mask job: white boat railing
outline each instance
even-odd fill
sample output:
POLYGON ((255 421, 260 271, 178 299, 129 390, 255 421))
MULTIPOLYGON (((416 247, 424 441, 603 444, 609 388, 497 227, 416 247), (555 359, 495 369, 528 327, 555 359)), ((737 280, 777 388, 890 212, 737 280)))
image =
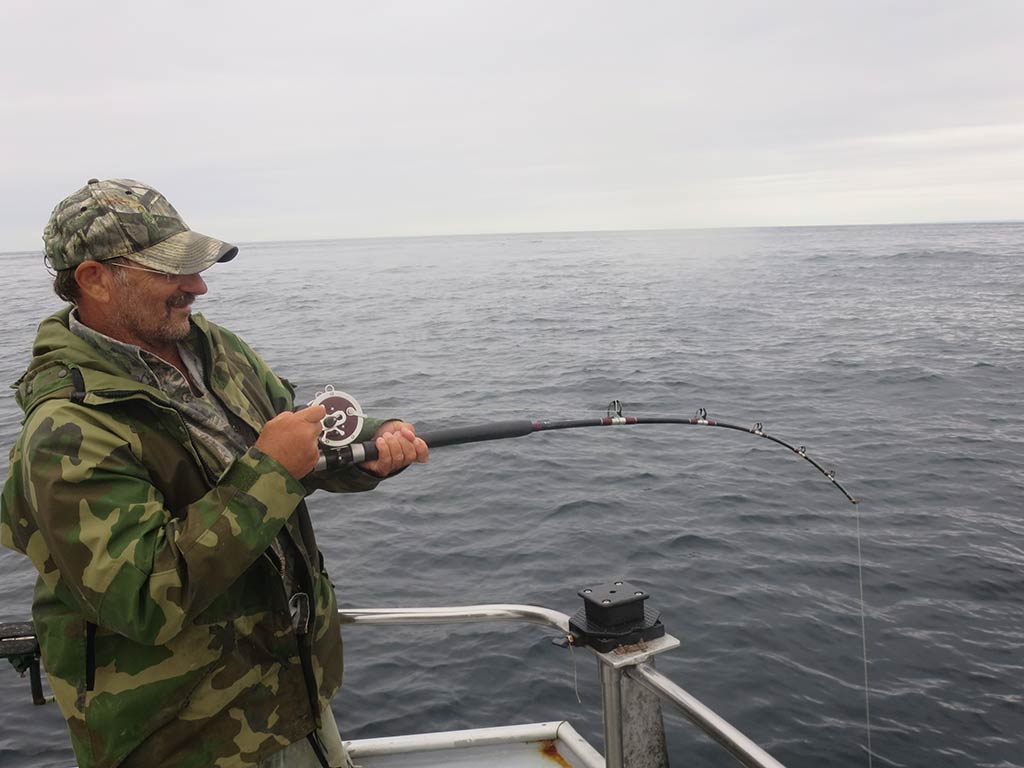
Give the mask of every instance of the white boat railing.
POLYGON ((513 604, 485 604, 453 607, 374 609, 340 609, 339 613, 342 623, 365 624, 415 624, 468 623, 505 620, 541 624, 569 633, 569 616, 558 611, 537 606, 513 604))
MULTIPOLYGON (((623 706, 624 692, 633 684, 669 702, 691 723, 722 746, 738 761, 749 768, 783 768, 782 764, 720 716, 654 668, 653 656, 679 646, 678 640, 668 635, 636 646, 622 647, 606 653, 593 651, 599 662, 604 726, 606 768, 637 768, 632 757, 635 750, 626 750, 626 742, 650 738, 651 723, 656 720, 656 737, 660 736, 662 763, 667 766, 660 711, 652 718, 646 713, 636 718, 631 706, 623 706)), ((362 609, 340 609, 339 614, 343 624, 442 624, 499 621, 515 621, 544 625, 564 632, 569 640, 569 615, 539 606, 512 604, 481 604, 477 605, 425 608, 362 609)), ((646 754, 641 765, 650 767, 650 750, 643 750, 646 754)), ((630 700, 636 702, 635 690, 630 700)))

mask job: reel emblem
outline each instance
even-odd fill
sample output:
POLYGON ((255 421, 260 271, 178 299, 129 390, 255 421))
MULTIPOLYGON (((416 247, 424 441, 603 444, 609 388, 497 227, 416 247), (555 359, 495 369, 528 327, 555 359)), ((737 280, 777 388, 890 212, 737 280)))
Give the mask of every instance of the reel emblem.
POLYGON ((321 446, 327 449, 338 449, 354 441, 362 428, 365 416, 355 399, 346 393, 337 390, 331 385, 327 385, 324 391, 318 393, 308 405, 323 405, 327 413, 321 422, 323 430, 318 438, 321 446))

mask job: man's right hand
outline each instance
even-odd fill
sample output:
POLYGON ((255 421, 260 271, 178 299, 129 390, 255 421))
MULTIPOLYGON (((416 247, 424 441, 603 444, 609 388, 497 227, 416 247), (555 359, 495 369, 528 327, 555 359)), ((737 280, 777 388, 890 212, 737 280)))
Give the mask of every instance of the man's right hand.
POLYGON ((296 480, 303 478, 313 470, 319 458, 319 446, 317 440, 322 428, 320 423, 327 413, 322 404, 305 408, 295 412, 284 412, 276 416, 265 424, 254 446, 282 464, 296 480))

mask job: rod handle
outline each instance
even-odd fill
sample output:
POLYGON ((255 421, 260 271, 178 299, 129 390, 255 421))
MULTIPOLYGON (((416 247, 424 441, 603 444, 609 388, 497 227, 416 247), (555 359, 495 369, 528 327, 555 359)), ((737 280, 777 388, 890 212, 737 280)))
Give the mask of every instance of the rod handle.
POLYGON ((447 428, 429 431, 420 436, 430 448, 469 443, 510 438, 529 435, 536 429, 533 421, 522 419, 488 423, 470 426, 447 428))
MULTIPOLYGON (((535 431, 535 423, 529 420, 510 420, 485 424, 434 430, 419 435, 430 448, 525 436, 535 431)), ((313 472, 321 472, 344 465, 374 460, 379 456, 374 441, 365 441, 340 448, 336 451, 323 452, 313 472)))

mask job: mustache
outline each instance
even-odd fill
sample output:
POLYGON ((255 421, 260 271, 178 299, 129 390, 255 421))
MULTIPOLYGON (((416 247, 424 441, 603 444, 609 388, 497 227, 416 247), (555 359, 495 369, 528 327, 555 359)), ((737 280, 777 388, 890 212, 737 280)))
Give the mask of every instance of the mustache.
POLYGON ((182 292, 174 295, 167 299, 167 306, 174 308, 181 308, 190 306, 196 300, 196 294, 182 292))

